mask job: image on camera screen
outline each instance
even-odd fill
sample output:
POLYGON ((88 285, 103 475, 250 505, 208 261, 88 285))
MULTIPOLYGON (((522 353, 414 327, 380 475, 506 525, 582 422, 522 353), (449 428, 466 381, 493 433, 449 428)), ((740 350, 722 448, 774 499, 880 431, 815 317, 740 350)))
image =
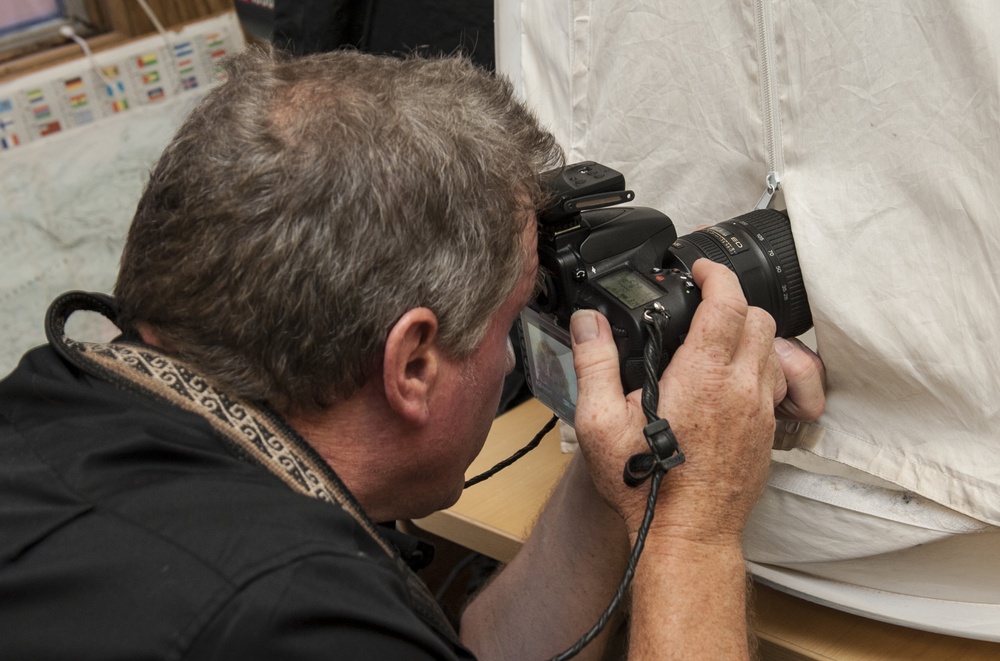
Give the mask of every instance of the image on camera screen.
POLYGON ((532 394, 568 424, 572 426, 577 396, 577 385, 568 332, 546 320, 530 308, 526 308, 521 314, 523 340, 532 394))

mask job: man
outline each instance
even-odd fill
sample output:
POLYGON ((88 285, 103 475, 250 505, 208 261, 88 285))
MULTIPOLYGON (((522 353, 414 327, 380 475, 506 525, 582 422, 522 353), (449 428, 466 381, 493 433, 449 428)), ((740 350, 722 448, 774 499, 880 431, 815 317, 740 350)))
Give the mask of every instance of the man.
MULTIPOLYGON (((577 427, 584 456, 573 461, 522 553, 468 607, 458 639, 396 548, 400 540, 373 522, 424 516, 456 501, 467 468, 486 437, 510 361, 506 333, 534 291, 538 267, 533 209, 543 200, 539 174, 560 163, 559 150, 506 86, 461 60, 403 61, 342 52, 291 60, 254 50, 229 61, 229 80, 209 96, 184 124, 152 173, 127 238, 114 299, 74 293, 57 300, 47 318, 50 345, 31 352, 0 388, 0 633, 4 654, 13 658, 478 658, 547 658, 572 644, 597 619, 617 585, 644 506, 645 493, 620 484, 623 461, 644 445, 637 395, 623 396, 610 327, 593 311, 577 312, 571 327, 579 386, 577 427), (112 316, 125 335, 110 344, 78 344, 61 332, 66 316, 85 307, 112 316)), ((702 259, 693 270, 704 296, 686 342, 663 374, 660 413, 669 420, 690 460, 668 477, 632 590, 629 639, 635 658, 673 654, 686 658, 746 654, 745 581, 738 538, 765 476, 777 402, 802 419, 819 415, 823 401, 819 360, 791 343, 772 344, 774 325, 765 312, 747 307, 734 275, 702 259)), ((600 642, 584 651, 591 658, 601 653, 600 642)))

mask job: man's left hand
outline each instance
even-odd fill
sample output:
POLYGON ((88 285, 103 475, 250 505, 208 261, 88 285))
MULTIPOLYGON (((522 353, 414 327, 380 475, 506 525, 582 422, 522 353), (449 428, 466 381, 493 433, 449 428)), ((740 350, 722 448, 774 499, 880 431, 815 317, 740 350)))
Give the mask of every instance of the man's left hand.
POLYGON ((775 338, 774 349, 784 378, 777 381, 775 393, 776 417, 779 419, 808 421, 817 419, 825 410, 825 367, 819 356, 797 339, 775 338))

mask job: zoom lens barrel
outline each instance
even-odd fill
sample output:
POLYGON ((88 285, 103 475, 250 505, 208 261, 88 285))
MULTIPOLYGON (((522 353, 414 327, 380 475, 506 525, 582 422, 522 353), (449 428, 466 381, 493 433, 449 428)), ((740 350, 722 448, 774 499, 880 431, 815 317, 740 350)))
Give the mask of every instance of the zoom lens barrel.
POLYGON ((749 304, 767 310, 776 321, 776 336, 795 337, 812 327, 811 313, 788 218, 784 212, 768 209, 761 209, 678 238, 670 248, 670 252, 689 268, 697 258, 705 257, 727 266, 736 273, 749 304))

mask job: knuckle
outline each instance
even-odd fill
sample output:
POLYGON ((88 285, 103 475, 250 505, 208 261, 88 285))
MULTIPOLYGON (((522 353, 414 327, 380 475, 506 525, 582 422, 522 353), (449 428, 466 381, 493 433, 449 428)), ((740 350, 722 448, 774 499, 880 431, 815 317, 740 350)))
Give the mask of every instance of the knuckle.
POLYGON ((751 323, 760 330, 760 332, 773 338, 776 332, 776 322, 769 312, 759 307, 748 306, 747 314, 748 322, 751 323))
POLYGON ((743 295, 729 294, 714 297, 707 301, 712 309, 725 316, 737 319, 745 320, 748 316, 750 309, 743 295))
POLYGON ((617 359, 604 356, 585 356, 577 359, 575 366, 579 382, 587 382, 607 379, 617 375, 619 368, 617 359))
POLYGON ((824 398, 820 397, 810 402, 808 406, 804 407, 803 414, 807 420, 817 420, 824 412, 826 403, 824 398))

